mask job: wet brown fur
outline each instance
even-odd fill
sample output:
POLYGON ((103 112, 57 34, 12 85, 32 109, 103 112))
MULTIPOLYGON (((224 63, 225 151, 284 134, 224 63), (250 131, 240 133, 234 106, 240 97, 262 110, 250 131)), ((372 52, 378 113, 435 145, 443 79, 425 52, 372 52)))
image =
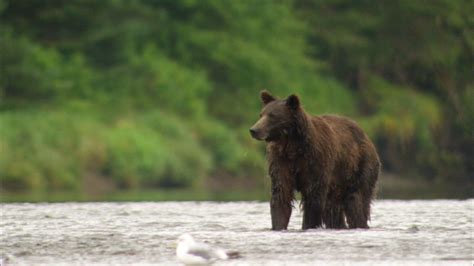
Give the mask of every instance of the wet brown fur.
POLYGON ((254 137, 267 142, 267 157, 269 173, 272 185, 271 213, 272 217, 272 229, 277 230, 286 229, 291 215, 292 204, 295 191, 301 192, 303 212, 303 229, 318 228, 324 225, 328 228, 368 228, 367 222, 370 218, 370 205, 375 193, 375 188, 380 168, 380 162, 375 148, 369 138, 355 122, 347 118, 334 115, 311 116, 304 111, 297 96, 293 95, 284 100, 278 100, 263 90, 261 97, 265 106, 262 111, 260 120, 252 127, 251 132, 254 137))

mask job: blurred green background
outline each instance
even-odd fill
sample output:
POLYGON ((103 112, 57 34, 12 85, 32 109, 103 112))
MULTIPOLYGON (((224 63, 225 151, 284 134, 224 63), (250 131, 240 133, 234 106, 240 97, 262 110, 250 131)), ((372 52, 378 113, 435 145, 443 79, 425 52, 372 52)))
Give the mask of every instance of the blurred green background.
POLYGON ((263 0, 155 0, 0 0, 0 195, 1 201, 114 200, 234 200, 267 199, 269 194, 265 165, 264 144, 249 138, 248 129, 257 119, 261 106, 258 94, 264 88, 281 97, 297 92, 308 112, 315 114, 334 113, 348 116, 359 122, 377 145, 384 167, 380 181, 379 198, 473 198, 474 148, 474 3, 469 0, 382 0, 378 1, 316 0, 275 1, 263 0))

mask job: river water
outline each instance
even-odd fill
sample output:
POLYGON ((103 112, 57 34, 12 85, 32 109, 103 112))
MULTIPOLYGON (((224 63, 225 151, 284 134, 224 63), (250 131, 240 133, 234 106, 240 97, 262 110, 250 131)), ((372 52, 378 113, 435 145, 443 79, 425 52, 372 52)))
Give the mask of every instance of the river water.
POLYGON ((473 265, 474 242, 473 237, 474 199, 461 201, 445 200, 419 201, 402 201, 382 200, 374 202, 371 226, 369 230, 335 230, 321 229, 301 231, 301 212, 295 207, 288 231, 274 232, 270 230, 269 204, 258 202, 156 202, 120 203, 65 203, 43 204, 1 204, 0 229, 0 257, 5 265, 72 264, 78 265, 89 264, 125 265, 144 264, 178 265, 175 254, 176 240, 183 233, 191 233, 197 240, 242 253, 242 259, 215 263, 215 265, 407 265, 473 265))

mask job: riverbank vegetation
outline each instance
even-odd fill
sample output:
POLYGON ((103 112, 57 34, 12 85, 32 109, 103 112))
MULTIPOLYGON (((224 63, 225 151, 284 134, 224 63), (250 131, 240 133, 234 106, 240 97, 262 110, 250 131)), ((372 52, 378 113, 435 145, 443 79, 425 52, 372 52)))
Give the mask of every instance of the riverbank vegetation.
POLYGON ((263 145, 249 138, 248 129, 257 118, 260 107, 258 92, 265 88, 277 95, 299 94, 306 109, 313 114, 335 113, 351 117, 360 123, 375 142, 383 161, 385 172, 426 184, 439 184, 456 197, 472 197, 474 164, 474 85, 472 71, 474 59, 473 6, 470 1, 433 0, 428 5, 423 1, 317 1, 305 0, 283 1, 174 1, 118 0, 90 1, 0 1, 0 150, 0 190, 9 193, 46 193, 57 191, 95 195, 112 191, 146 189, 213 189, 231 191, 236 188, 262 187, 266 185, 263 145))

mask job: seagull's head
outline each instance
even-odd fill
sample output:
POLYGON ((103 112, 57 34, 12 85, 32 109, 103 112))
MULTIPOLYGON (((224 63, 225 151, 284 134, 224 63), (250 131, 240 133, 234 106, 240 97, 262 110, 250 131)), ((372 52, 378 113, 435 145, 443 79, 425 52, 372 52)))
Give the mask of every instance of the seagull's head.
POLYGON ((189 234, 185 234, 181 235, 178 239, 178 245, 181 244, 191 244, 195 242, 193 237, 189 234))

